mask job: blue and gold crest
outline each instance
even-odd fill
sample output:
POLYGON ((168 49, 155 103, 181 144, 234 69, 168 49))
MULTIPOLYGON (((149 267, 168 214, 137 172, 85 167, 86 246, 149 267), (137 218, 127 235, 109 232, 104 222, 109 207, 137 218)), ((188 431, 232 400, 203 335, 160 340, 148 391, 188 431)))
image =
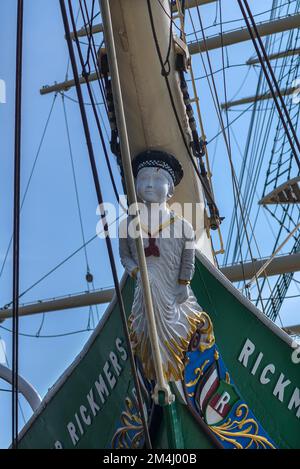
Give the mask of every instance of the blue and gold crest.
POLYGON ((188 407, 202 419, 220 442, 224 448, 233 449, 271 449, 276 447, 245 402, 232 381, 216 345, 211 320, 207 314, 203 312, 203 324, 199 326, 190 342, 189 349, 186 355, 186 362, 183 385, 188 407))

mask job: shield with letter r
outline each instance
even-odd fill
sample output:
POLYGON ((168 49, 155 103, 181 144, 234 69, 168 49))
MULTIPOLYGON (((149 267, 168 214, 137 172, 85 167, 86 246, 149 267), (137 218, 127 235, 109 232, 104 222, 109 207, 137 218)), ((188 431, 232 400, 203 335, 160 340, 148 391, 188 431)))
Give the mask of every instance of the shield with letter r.
POLYGON ((208 425, 217 425, 228 416, 232 408, 240 398, 233 386, 229 383, 220 379, 216 363, 213 363, 202 378, 195 395, 195 403, 204 419, 208 425))

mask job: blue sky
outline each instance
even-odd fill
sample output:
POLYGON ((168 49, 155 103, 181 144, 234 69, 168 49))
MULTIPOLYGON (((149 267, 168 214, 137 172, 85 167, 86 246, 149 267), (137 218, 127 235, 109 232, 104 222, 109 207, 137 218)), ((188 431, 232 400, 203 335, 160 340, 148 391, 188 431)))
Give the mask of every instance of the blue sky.
MULTIPOLYGON (((20 291, 24 291, 51 269, 82 245, 82 240, 63 113, 62 100, 58 95, 22 212, 21 221, 21 264, 20 291)), ((53 99, 53 95, 41 96, 38 91, 43 85, 64 80, 66 72, 68 57, 58 0, 25 0, 22 160, 22 194, 27 183, 53 99)), ((104 311, 105 306, 99 306, 97 312, 94 307, 92 313, 86 308, 50 313, 44 318, 40 315, 20 319, 20 331, 34 337, 20 336, 20 372, 43 396, 81 349, 89 335, 89 331, 62 338, 47 339, 35 337, 42 323, 40 335, 49 335, 86 329, 89 322, 93 325, 104 311)), ((1 189, 0 206, 0 262, 1 266, 12 232, 13 175, 14 88, 16 1, 2 0, 0 8, 0 79, 5 80, 7 88, 7 103, 0 105, 0 185, 1 189)), ((66 103, 86 240, 93 236, 98 219, 96 212, 96 199, 81 122, 78 105, 67 98, 66 103)), ((29 302, 86 290, 86 266, 84 252, 83 250, 24 296, 21 302, 29 302)), ((221 214, 226 217, 222 230, 225 241, 232 209, 232 197, 229 181, 229 168, 223 143, 219 138, 217 148, 213 143, 210 152, 213 163, 214 187, 221 214)), ((113 285, 104 240, 97 239, 88 246, 88 257, 96 288, 113 285)), ((228 97, 233 97, 239 90, 239 97, 253 95, 256 86, 258 69, 241 66, 229 69, 227 73, 228 97)), ((198 86, 206 133, 209 141, 218 132, 219 127, 205 80, 198 80, 198 86)), ((0 391, 0 447, 8 447, 11 435, 10 418, 11 400, 10 393, 0 391)), ((114 198, 107 172, 99 139, 92 122, 91 130, 103 192, 104 200, 114 202, 114 198)), ((0 307, 11 301, 12 283, 12 260, 11 251, 0 281, 0 307)), ((252 44, 248 42, 228 48, 229 64, 241 64, 254 54, 252 44)), ((299 298, 286 300, 280 315, 285 325, 299 322, 299 298)), ((269 255, 273 240, 264 222, 258 225, 257 235, 262 255, 269 255)), ((240 145, 244 149, 249 122, 248 112, 232 127, 240 145)), ((223 13, 224 21, 239 19, 240 15, 236 0, 227 0, 223 13)), ((216 9, 215 4, 202 7, 204 25, 209 27, 214 21, 216 9)), ((270 9, 271 1, 252 0, 253 13, 258 13, 270 9)), ((11 340, 9 331, 0 328, 0 336, 6 342, 8 361, 11 366, 11 340)), ((214 70, 221 68, 221 51, 213 51, 211 55, 214 70)), ((242 162, 237 146, 233 143, 233 157, 237 170, 242 162)), ((205 75, 199 59, 195 59, 195 73, 197 77, 205 75)), ((32 414, 28 405, 21 399, 22 408, 26 420, 32 414)), ((122 271, 117 252, 117 240, 113 241, 119 275, 122 271)), ((223 97, 222 78, 220 73, 216 79, 218 89, 223 97)), ((121 192, 116 165, 112 157, 114 172, 121 192)), ((76 91, 70 90, 67 95, 74 99, 76 91)), ((11 329, 11 321, 6 321, 2 326, 11 329)), ((288 295, 298 294, 294 285, 288 295)), ((0 388, 8 389, 7 385, 1 380, 0 388)), ((236 118, 236 112, 231 112, 230 119, 236 118)), ((230 28, 238 26, 241 22, 229 25, 230 28)), ((259 19, 268 18, 267 14, 259 19)), ((22 415, 19 422, 23 424, 22 415)))

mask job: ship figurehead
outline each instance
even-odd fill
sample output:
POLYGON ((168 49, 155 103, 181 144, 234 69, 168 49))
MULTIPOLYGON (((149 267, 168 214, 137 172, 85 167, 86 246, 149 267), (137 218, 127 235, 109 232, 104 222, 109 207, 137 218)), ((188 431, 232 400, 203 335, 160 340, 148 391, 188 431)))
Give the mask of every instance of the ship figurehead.
MULTIPOLYGON (((138 199, 146 262, 153 304, 157 334, 165 379, 169 382, 182 380, 184 368, 184 357, 192 337, 201 321, 202 309, 198 304, 190 286, 194 271, 195 253, 195 234, 192 226, 187 220, 170 209, 167 202, 174 194, 175 189, 182 179, 183 171, 180 162, 172 155, 162 150, 147 150, 135 156, 132 163, 138 199)), ((146 379, 155 380, 155 372, 146 316, 144 297, 134 237, 135 224, 130 214, 120 229, 120 255, 122 263, 126 270, 136 281, 133 304, 129 322, 132 345, 135 353, 141 361, 146 379)))

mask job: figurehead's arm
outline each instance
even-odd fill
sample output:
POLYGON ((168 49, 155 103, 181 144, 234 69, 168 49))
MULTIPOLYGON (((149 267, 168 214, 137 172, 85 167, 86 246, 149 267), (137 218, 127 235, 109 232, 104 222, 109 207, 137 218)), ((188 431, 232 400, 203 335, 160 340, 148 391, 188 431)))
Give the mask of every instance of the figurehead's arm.
POLYGON ((184 246, 181 259, 181 263, 179 275, 178 283, 184 285, 188 285, 191 281, 193 277, 195 268, 195 233, 193 229, 192 225, 185 220, 183 220, 183 228, 184 246))
POLYGON ((122 264, 126 271, 132 278, 136 278, 137 274, 139 270, 137 263, 133 259, 128 240, 128 219, 124 220, 120 223, 119 232, 119 253, 122 264))

